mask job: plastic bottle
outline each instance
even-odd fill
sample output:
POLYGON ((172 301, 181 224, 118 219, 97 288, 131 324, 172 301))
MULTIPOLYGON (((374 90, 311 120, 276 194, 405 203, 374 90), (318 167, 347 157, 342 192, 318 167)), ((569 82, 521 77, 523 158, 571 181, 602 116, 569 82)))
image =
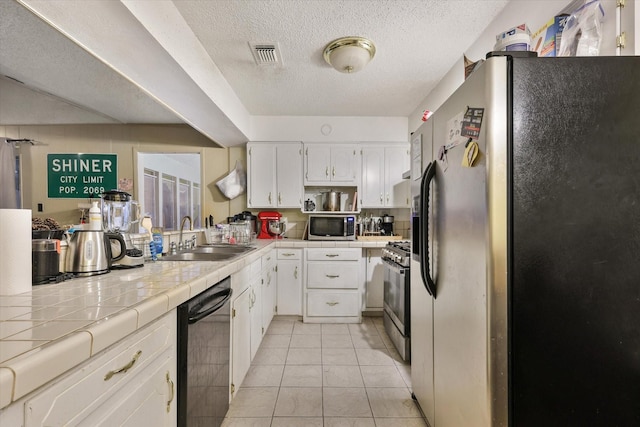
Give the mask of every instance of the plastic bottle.
POLYGON ((90 209, 89 210, 89 230, 102 230, 102 217, 100 208, 98 206, 98 201, 93 201, 90 209))

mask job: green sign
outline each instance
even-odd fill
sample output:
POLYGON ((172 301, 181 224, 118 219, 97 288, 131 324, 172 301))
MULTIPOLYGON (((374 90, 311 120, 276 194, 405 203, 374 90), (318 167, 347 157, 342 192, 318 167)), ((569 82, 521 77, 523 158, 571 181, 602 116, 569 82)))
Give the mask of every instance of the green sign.
POLYGON ((84 198, 97 197, 105 191, 117 189, 117 155, 113 154, 47 154, 47 161, 48 198, 84 198))

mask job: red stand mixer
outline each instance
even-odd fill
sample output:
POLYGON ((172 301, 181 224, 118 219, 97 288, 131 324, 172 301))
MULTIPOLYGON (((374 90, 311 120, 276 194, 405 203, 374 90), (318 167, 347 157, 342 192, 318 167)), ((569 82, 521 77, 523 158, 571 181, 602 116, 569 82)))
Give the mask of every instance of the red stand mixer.
POLYGON ((261 224, 260 231, 257 237, 259 239, 282 239, 285 231, 285 223, 281 221, 282 214, 275 211, 264 211, 257 214, 261 224))

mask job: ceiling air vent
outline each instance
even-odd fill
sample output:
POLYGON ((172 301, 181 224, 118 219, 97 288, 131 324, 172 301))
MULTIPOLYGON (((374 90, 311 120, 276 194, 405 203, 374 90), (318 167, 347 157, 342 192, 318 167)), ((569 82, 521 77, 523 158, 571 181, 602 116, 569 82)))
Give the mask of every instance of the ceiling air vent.
POLYGON ((249 43, 255 62, 259 65, 277 65, 282 63, 282 61, 278 45, 277 43, 253 43, 249 43))

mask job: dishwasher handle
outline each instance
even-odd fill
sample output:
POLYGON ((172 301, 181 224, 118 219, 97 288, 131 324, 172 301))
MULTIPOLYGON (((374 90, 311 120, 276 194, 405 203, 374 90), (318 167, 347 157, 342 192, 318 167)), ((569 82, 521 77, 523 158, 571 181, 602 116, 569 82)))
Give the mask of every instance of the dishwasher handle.
POLYGON ((188 324, 193 324, 206 317, 218 310, 231 299, 232 292, 232 288, 226 288, 213 294, 200 303, 195 305, 188 313, 188 324))

